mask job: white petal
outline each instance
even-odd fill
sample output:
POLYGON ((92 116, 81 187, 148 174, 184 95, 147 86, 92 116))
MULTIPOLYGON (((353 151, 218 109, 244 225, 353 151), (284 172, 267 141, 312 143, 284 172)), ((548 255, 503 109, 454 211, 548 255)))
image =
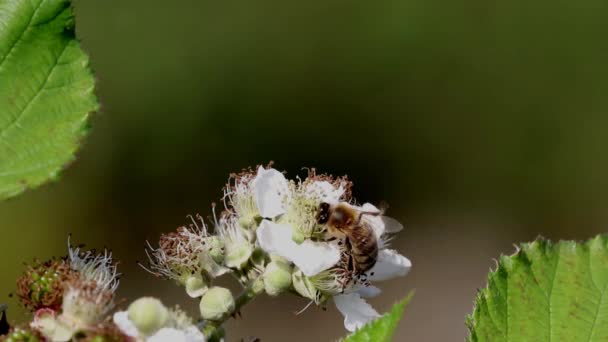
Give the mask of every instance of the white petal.
POLYGON ((205 336, 198 328, 194 326, 187 327, 189 328, 184 329, 184 333, 186 336, 186 341, 189 342, 205 342, 205 336))
POLYGON ((203 334, 195 327, 190 327, 184 330, 180 330, 173 328, 163 328, 161 329, 153 335, 147 338, 145 342, 205 342, 205 338, 203 334))
POLYGON ((351 294, 338 295, 333 298, 335 304, 337 308, 344 316, 344 324, 346 329, 352 332, 360 328, 369 322, 381 316, 364 300, 361 297, 358 293, 349 293, 351 294))
POLYGON ((372 298, 378 296, 381 292, 381 291, 378 287, 372 286, 362 286, 356 290, 356 293, 358 293, 364 298, 372 298))
POLYGON ((381 281, 403 276, 404 276, 408 273, 412 266, 411 261, 394 250, 384 249, 379 252, 377 261, 375 265, 368 273, 368 279, 372 281, 381 281))
POLYGON ((283 174, 275 169, 266 169, 260 167, 256 176, 251 184, 255 201, 261 216, 265 218, 273 218, 284 213, 285 213, 285 199, 288 194, 288 183, 283 174))
POLYGON ((295 243, 292 238, 292 229, 291 225, 285 224, 279 224, 265 220, 260 225, 256 232, 258 242, 261 248, 270 254, 274 254, 282 257, 292 262, 307 276, 312 276, 332 267, 340 260, 340 250, 337 243, 317 242, 306 240, 300 244, 295 243))
POLYGON ((180 330, 173 328, 162 328, 153 335, 147 338, 145 342, 170 342, 168 341, 177 342, 186 342, 186 338, 184 332, 180 330))
POLYGON ((118 327, 121 332, 131 337, 135 338, 139 336, 138 330, 133 323, 129 320, 127 311, 119 311, 113 314, 113 320, 114 324, 118 327))
POLYGON ((324 202, 331 204, 336 204, 339 202, 345 191, 345 189, 341 186, 338 188, 326 181, 315 181, 310 183, 306 187, 306 191, 308 196, 317 198, 319 201, 324 202))
POLYGON ((206 341, 205 337, 201 331, 196 327, 194 326, 190 326, 184 330, 187 342, 204 342, 206 341))
POLYGON ((369 203, 365 203, 365 204, 357 209, 363 212, 370 213, 362 216, 362 220, 363 220, 373 229, 375 234, 378 241, 380 241, 382 236, 385 232, 385 224, 380 215, 381 211, 373 205, 369 203))
POLYGON ((340 249, 336 242, 329 243, 325 242, 314 242, 306 239, 302 244, 298 245, 298 250, 293 257, 293 263, 307 276, 312 276, 330 268, 336 264, 337 264, 340 259, 340 249))

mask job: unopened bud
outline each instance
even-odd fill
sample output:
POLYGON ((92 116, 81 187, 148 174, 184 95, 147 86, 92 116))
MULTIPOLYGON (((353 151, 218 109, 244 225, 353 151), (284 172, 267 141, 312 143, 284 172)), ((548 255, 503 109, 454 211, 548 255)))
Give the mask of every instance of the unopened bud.
POLYGON ((167 309, 158 299, 150 297, 143 297, 131 303, 128 309, 128 318, 136 327, 141 334, 145 335, 150 335, 165 326, 169 318, 169 314, 167 309))
POLYGON ((266 267, 263 275, 264 285, 265 290, 268 294, 272 296, 276 296, 280 294, 291 287, 292 281, 291 267, 287 263, 278 261, 271 261, 266 267))
POLYGON ((200 304, 201 315, 203 319, 215 321, 220 321, 225 316, 232 313, 235 308, 235 304, 234 299, 231 293, 228 289, 221 287, 212 287, 202 297, 200 304))

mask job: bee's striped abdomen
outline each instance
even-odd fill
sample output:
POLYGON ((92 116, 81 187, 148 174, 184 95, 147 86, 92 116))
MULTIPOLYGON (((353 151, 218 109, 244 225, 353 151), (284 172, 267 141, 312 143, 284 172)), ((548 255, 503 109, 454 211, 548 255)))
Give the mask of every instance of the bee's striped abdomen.
POLYGON ((377 240, 373 231, 373 230, 366 226, 362 225, 362 226, 355 227, 349 236, 354 269, 357 274, 361 274, 372 268, 376 262, 378 254, 378 247, 377 240))

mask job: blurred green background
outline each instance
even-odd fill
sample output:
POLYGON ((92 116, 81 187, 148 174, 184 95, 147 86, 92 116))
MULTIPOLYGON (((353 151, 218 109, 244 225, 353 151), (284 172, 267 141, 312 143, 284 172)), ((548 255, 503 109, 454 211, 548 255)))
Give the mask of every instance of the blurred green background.
MULTIPOLYGON (((371 302, 382 312, 413 289, 417 291, 397 332, 396 341, 462 341, 466 335, 463 318, 471 309, 476 289, 485 285, 485 275, 500 253, 512 253, 514 242, 531 240, 540 235, 556 239, 583 239, 606 230, 608 218, 605 208, 608 198, 608 114, 608 42, 608 3, 597 0, 570 1, 522 0, 448 2, 437 0, 374 1, 330 0, 321 1, 77 0, 77 32, 96 72, 102 109, 93 119, 93 129, 77 159, 59 181, 0 204, 1 246, 0 300, 12 303, 10 318, 24 318, 15 300, 8 298, 24 261, 64 254, 67 234, 92 247, 111 246, 124 275, 119 295, 131 299, 140 295, 161 296, 168 305, 178 303, 195 313, 197 305, 169 281, 157 281, 135 264, 144 257, 142 243, 187 222, 185 216, 191 213, 209 214, 211 202, 218 200, 229 172, 272 160, 290 175, 302 174, 301 166, 313 166, 328 173, 347 174, 355 183, 355 195, 360 201, 389 202, 391 214, 407 226, 393 243, 415 266, 408 277, 381 284, 386 293, 371 302)), ((307 304, 302 298, 260 299, 245 308, 242 319, 230 321, 228 341, 254 335, 265 341, 330 341, 344 334, 341 315, 331 305, 326 312, 314 308, 297 317, 291 313, 307 304)))

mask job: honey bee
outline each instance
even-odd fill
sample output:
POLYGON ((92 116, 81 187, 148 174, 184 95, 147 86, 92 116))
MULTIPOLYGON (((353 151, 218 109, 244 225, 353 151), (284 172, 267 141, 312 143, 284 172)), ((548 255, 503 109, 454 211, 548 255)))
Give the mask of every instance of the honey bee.
POLYGON ((338 238, 343 239, 347 249, 350 253, 348 264, 348 269, 356 275, 362 275, 369 270, 376 264, 379 246, 376 234, 370 220, 365 219, 364 215, 380 216, 383 212, 372 206, 357 208, 345 202, 342 202, 332 206, 328 203, 320 203, 319 210, 317 216, 317 223, 327 227, 327 231, 332 238, 338 238), (365 210, 372 208, 376 210, 365 210))

